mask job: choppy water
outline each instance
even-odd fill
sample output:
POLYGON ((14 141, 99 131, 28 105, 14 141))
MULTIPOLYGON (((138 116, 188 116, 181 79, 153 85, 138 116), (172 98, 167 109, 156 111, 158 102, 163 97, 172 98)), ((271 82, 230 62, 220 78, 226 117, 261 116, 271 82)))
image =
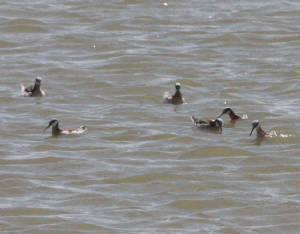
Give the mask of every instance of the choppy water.
POLYGON ((0 233, 206 233, 242 234, 294 233, 299 231, 299 1, 168 1, 123 0, 117 1, 53 1, 30 1, 2 0, 0 7, 0 175, 0 233), (202 131, 193 127, 189 118, 192 114, 204 118, 215 118, 225 106, 230 106, 238 113, 247 113, 250 119, 232 124, 225 115, 223 135, 202 131), (51 131, 43 133, 43 129, 53 117, 64 127, 88 126, 88 131, 80 136, 50 137, 51 131), (28 98, 20 96, 19 84, 32 84, 37 75, 43 77, 42 86, 48 94, 45 98, 28 98), (176 106, 162 104, 162 96, 165 91, 173 92, 175 81, 180 82, 188 105, 176 106), (259 119, 264 129, 287 135, 259 142, 249 135, 253 119, 259 119))

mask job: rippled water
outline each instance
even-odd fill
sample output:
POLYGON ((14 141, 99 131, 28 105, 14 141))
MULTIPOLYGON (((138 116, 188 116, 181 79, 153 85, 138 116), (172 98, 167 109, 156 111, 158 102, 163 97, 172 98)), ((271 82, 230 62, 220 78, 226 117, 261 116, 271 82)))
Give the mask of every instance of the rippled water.
POLYGON ((125 0, 121 1, 70 1, 3 1, 0 6, 0 53, 1 57, 0 98, 0 233, 222 233, 226 234, 285 233, 299 233, 299 1, 171 1, 166 4, 162 1, 125 0), (215 118, 225 106, 231 106, 238 114, 247 113, 249 119, 232 124, 225 115, 222 135, 199 130, 193 126, 189 118, 192 114, 202 118, 215 118), (41 132, 52 118, 57 118, 62 126, 69 128, 86 125, 89 131, 79 136, 51 137, 51 131, 41 132), (37 76, 43 77, 42 85, 48 95, 42 98, 27 98, 20 95, 20 83, 30 85, 37 76), (253 119, 259 119, 263 128, 285 135, 259 142, 249 136, 253 119), (181 82, 183 95, 189 104, 177 106, 163 104, 162 96, 165 91, 173 92, 175 82, 181 82))

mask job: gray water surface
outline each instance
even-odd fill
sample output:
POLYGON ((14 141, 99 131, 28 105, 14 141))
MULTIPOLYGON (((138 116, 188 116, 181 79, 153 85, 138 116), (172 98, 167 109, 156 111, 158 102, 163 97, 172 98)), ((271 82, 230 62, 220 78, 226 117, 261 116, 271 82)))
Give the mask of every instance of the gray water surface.
POLYGON ((299 1, 170 1, 166 4, 162 1, 128 0, 120 1, 71 0, 67 1, 29 1, 3 0, 0 5, 0 198, 0 233, 50 234, 103 233, 167 233, 278 234, 299 232, 299 1), (215 118, 225 106, 230 106, 239 114, 247 113, 249 119, 232 124, 227 116, 223 116, 224 126, 222 135, 199 130, 190 121, 191 114, 204 119, 215 118), (62 127, 71 128, 85 125, 89 128, 85 134, 73 136, 51 137, 51 131, 43 132, 49 121, 56 118, 62 127), (28 98, 20 95, 20 84, 31 85, 37 76, 43 77, 42 86, 48 96, 41 98, 28 98), (165 91, 174 92, 174 82, 181 82, 183 95, 189 104, 177 106, 163 104, 162 96, 165 91), (275 130, 279 136, 258 142, 254 135, 250 136, 251 121, 259 119, 264 130, 275 130))

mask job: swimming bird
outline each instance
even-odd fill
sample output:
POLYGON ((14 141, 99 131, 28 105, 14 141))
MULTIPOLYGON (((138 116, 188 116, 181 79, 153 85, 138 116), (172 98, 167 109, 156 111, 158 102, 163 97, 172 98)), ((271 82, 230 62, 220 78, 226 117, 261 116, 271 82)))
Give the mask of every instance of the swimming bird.
POLYGON ((222 133, 223 120, 220 118, 218 118, 214 120, 202 120, 198 119, 193 116, 191 116, 191 119, 196 127, 217 131, 220 133, 222 133))
POLYGON ((164 103, 179 105, 180 104, 186 103, 185 100, 182 95, 181 90, 180 92, 181 85, 178 81, 175 85, 175 87, 176 91, 175 91, 174 95, 170 95, 167 91, 164 95, 164 103))
POLYGON ((56 136, 64 134, 64 135, 75 134, 80 134, 86 131, 87 129, 87 127, 85 126, 81 126, 77 128, 73 129, 60 129, 59 126, 58 120, 54 119, 50 121, 48 125, 44 130, 45 131, 52 126, 52 136, 56 136))
POLYGON ((243 114, 242 116, 235 114, 235 113, 230 107, 226 107, 228 108, 223 109, 222 113, 218 116, 219 119, 222 115, 227 114, 228 114, 231 120, 232 121, 244 119, 248 119, 248 118, 247 114, 243 114))
POLYGON ((35 84, 33 85, 31 85, 25 88, 25 86, 23 85, 21 85, 21 90, 24 96, 37 97, 45 96, 45 90, 44 92, 41 88, 41 78, 39 77, 35 79, 35 84))
POLYGON ((256 129, 257 133, 257 138, 261 138, 268 137, 277 136, 276 132, 274 131, 266 132, 262 129, 259 121, 258 120, 254 120, 252 123, 252 129, 249 136, 251 136, 254 129, 256 129))

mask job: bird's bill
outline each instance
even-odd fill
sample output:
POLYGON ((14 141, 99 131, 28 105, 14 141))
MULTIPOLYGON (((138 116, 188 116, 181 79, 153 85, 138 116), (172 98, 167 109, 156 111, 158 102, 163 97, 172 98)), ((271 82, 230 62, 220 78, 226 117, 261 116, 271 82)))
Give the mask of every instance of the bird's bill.
POLYGON ((217 122, 216 123, 216 124, 219 128, 219 133, 222 133, 222 124, 217 122))
POLYGON ((43 129, 43 133, 44 132, 52 125, 49 124, 48 126, 43 129))
POLYGON ((216 117, 219 118, 223 115, 225 114, 225 110, 223 110, 219 116, 216 117))
POLYGON ((222 133, 222 127, 219 128, 219 133, 222 133))
POLYGON ((249 136, 251 136, 253 131, 255 128, 255 127, 254 125, 251 131, 249 136))
POLYGON ((225 113, 223 111, 221 114, 216 117, 219 118, 225 113))

